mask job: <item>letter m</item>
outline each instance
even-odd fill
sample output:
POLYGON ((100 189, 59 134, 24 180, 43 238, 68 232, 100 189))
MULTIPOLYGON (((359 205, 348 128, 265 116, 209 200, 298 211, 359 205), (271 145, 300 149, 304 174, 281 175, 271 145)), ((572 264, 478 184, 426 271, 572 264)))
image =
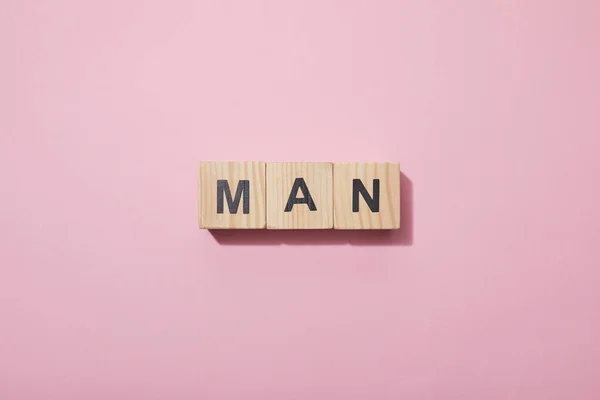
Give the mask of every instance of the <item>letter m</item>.
POLYGON ((249 214, 250 210, 250 184, 249 180, 239 180, 234 198, 232 198, 229 182, 226 180, 217 180, 217 214, 224 214, 224 203, 226 199, 230 215, 231 214, 237 214, 240 202, 243 196, 243 214, 249 214))

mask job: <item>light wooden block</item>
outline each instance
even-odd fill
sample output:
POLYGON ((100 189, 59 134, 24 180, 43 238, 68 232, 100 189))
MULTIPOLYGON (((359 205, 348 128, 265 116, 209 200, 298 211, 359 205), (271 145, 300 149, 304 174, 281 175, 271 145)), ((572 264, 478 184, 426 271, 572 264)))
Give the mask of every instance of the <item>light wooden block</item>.
POLYGON ((313 163, 307 162, 290 162, 288 163, 267 163, 266 175, 267 185, 267 229, 331 229, 333 225, 333 164, 326 162, 313 163))
POLYGON ((398 163, 334 163, 334 229, 398 229, 400 225, 400 167, 398 163))
POLYGON ((266 225, 266 203, 265 180, 266 166, 264 162, 204 162, 200 164, 199 185, 199 228, 214 229, 264 229, 266 225))

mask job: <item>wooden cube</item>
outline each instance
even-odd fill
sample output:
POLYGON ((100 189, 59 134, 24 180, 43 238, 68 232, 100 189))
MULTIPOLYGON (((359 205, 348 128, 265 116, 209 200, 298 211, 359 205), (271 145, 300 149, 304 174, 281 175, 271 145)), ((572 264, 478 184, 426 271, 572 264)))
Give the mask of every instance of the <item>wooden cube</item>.
POLYGON ((334 229, 398 229, 400 225, 400 167, 398 163, 334 163, 334 229))
POLYGON ((306 162, 290 162, 288 163, 267 163, 266 173, 267 189, 267 229, 331 229, 333 225, 333 163, 325 162, 314 163, 306 162))
POLYGON ((199 185, 199 228, 214 229, 265 229, 266 223, 265 162, 204 162, 200 164, 199 185))

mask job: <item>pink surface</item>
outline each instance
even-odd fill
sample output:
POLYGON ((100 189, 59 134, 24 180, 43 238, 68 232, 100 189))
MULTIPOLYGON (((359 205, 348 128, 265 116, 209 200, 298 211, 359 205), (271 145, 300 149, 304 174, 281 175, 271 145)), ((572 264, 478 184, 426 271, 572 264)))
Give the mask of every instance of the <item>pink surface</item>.
POLYGON ((600 399, 600 116, 600 4, 596 1, 332 1, 33 1, 3 0, 0 15, 0 399, 263 399, 600 399), (265 160, 400 161, 404 172, 403 229, 397 234, 317 233, 223 233, 214 236, 196 226, 197 166, 200 160, 265 160))

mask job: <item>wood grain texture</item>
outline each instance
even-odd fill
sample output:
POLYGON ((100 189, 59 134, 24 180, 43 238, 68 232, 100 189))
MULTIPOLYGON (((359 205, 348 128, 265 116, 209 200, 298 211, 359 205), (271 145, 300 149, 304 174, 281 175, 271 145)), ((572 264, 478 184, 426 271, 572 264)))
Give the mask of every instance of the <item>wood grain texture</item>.
POLYGON ((199 227, 205 229, 264 229, 266 225, 266 202, 265 182, 266 164, 262 162, 201 162, 199 170, 199 227), (249 180, 249 214, 243 214, 243 195, 236 214, 232 214, 229 209, 227 199, 224 199, 223 213, 218 213, 218 195, 217 180, 228 180, 231 195, 234 199, 239 180, 249 180))
MULTIPOLYGON (((325 162, 314 163, 304 162, 288 163, 267 163, 267 229, 331 229, 333 225, 333 163, 325 162), (286 206, 296 178, 303 178, 314 202, 317 211, 310 211, 308 204, 295 204, 289 212, 285 211, 286 206)), ((291 196, 303 197, 302 191, 298 191, 291 196)))
POLYGON ((398 229, 400 225, 400 167, 398 163, 334 163, 334 229, 398 229), (353 212, 353 183, 354 179, 360 179, 370 196, 373 197, 374 180, 379 179, 379 212, 372 212, 363 196, 358 196, 358 212, 353 212))

